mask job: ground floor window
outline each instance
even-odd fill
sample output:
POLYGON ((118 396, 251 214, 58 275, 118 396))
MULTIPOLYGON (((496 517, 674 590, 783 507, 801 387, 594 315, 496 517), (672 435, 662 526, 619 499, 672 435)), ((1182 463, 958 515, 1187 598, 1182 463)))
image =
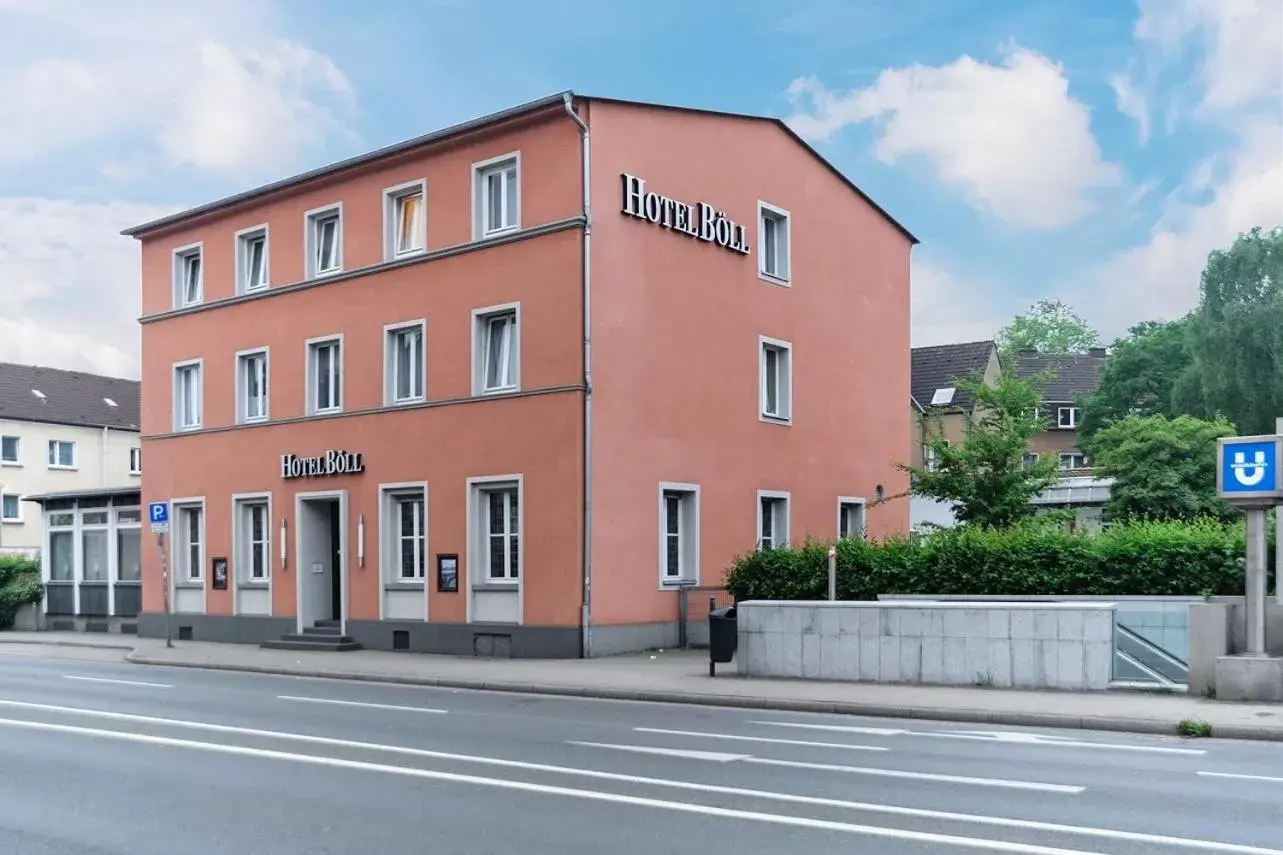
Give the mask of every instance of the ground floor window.
POLYGON ((699 497, 698 486, 690 484, 661 483, 660 488, 659 523, 660 531, 660 584, 673 585, 699 581, 698 553, 699 549, 699 497))
POLYGON ((515 484, 509 486, 484 488, 481 492, 482 506, 484 513, 484 563, 488 579, 492 581, 517 581, 520 574, 520 521, 519 490, 515 484))
POLYGON ((203 507, 199 505, 180 505, 175 508, 174 517, 174 579, 189 582, 198 582, 202 580, 204 539, 203 507))
POLYGON ((865 535, 865 506, 862 501, 846 500, 839 500, 838 539, 852 538, 863 539, 865 535))
POLYGON ((238 574, 240 582, 248 584, 265 583, 270 579, 271 557, 271 540, 269 502, 267 498, 237 500, 236 531, 238 574))
POLYGON ((759 491, 758 545, 762 550, 787 545, 788 541, 789 511, 789 497, 787 493, 779 492, 759 491))

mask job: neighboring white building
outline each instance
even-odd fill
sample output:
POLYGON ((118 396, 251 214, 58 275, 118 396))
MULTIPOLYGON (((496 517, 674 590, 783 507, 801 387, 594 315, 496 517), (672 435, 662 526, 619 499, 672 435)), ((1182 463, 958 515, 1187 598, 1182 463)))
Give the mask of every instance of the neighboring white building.
POLYGON ((25 497, 58 492, 139 487, 141 468, 139 436, 139 382, 61 369, 0 363, 0 552, 36 555, 44 546, 43 512, 38 505, 25 501, 25 497))

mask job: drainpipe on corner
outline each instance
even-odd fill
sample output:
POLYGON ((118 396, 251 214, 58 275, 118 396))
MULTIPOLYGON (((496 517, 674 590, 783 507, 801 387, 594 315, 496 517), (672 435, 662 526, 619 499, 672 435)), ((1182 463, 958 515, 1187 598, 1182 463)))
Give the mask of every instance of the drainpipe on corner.
POLYGON ((100 468, 100 486, 105 487, 108 485, 108 458, 109 454, 108 447, 108 426, 102 425, 102 438, 100 468))
POLYGON ((591 399, 592 391, 591 368, 591 234, 590 133, 589 128, 576 112, 572 93, 566 92, 563 96, 565 111, 579 128, 582 141, 582 181, 584 226, 582 260, 583 369, 583 459, 582 463, 583 521, 583 575, 581 610, 581 658, 589 658, 592 652, 591 621, 591 545, 592 506, 591 457, 592 442, 591 425, 591 399))

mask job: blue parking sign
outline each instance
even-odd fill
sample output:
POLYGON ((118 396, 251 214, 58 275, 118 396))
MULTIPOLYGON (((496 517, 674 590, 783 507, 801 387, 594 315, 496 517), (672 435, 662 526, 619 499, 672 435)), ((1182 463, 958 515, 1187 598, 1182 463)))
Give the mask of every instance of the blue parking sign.
POLYGON ((163 532, 168 530, 169 516, 169 507, 167 502, 151 502, 148 506, 148 518, 153 532, 163 532))
POLYGON ((1256 500, 1271 500, 1279 496, 1281 487, 1280 478, 1280 462, 1283 458, 1283 439, 1276 436, 1224 437, 1218 441, 1217 481, 1218 494, 1229 501, 1250 502, 1256 500))

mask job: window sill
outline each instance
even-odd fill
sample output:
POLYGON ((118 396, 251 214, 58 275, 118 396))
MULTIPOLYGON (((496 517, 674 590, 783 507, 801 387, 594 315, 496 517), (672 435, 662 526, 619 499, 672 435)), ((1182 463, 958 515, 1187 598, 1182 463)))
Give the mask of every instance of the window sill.
POLYGON ((416 405, 420 405, 426 402, 426 396, 418 396, 402 399, 393 399, 386 406, 393 408, 416 405))
POLYGON ((421 256, 425 255, 429 252, 426 247, 394 252, 390 258, 385 259, 385 263, 397 262, 415 258, 421 256))
POLYGON ((384 592, 405 591, 423 591, 425 587, 425 583, 420 580, 415 581, 384 582, 384 592))
POLYGON ((660 584, 660 590, 675 590, 694 587, 698 586, 698 580, 687 578, 672 579, 664 578, 660 584))
POLYGON ((0 461, 0 467, 4 467, 21 468, 23 464, 17 461, 0 461))
POLYGON ((262 579, 251 581, 239 581, 237 584, 238 589, 247 590, 268 590, 270 587, 270 579, 262 579))
POLYGON ((792 422, 791 416, 775 416, 764 413, 760 413, 759 418, 761 422, 782 426, 791 426, 792 422))
POLYGON ((477 397, 500 397, 516 393, 520 391, 519 386, 507 386, 509 387, 495 388, 491 389, 483 388, 477 393, 477 397))
POLYGON ((118 579, 115 584, 117 585, 136 586, 141 586, 141 579, 118 579))
POLYGON ((141 471, 130 471, 128 474, 131 476, 136 477, 140 477, 141 475, 141 471))
POLYGON ((307 279, 314 280, 327 278, 343 273, 342 267, 316 271, 307 279))
POLYGON ((47 469, 54 471, 78 471, 78 466, 47 465, 47 469))
POLYGON ((187 580, 185 581, 176 581, 174 585, 176 589, 201 590, 205 588, 204 580, 187 580))
POLYGON ((787 288, 791 287, 791 278, 785 277, 778 277, 760 270, 757 277, 763 281, 777 286, 787 288))
POLYGON ((520 581, 481 581, 473 583, 472 588, 474 592, 483 592, 487 591, 496 592, 518 592, 520 588, 520 581))
POLYGON ((195 300, 197 301, 179 303, 174 306, 174 310, 180 310, 192 308, 203 304, 203 300, 195 300))
POLYGON ((308 412, 308 416, 321 416, 334 415, 342 412, 341 407, 336 407, 334 408, 314 409, 308 412))
POLYGON ((237 422, 239 424, 245 424, 249 425, 256 424, 262 424, 270 421, 270 417, 265 415, 266 416, 250 417, 246 417, 237 422))
POLYGON ((199 425, 180 426, 176 427, 176 433, 188 433, 200 431, 203 426, 199 425))
POLYGON ((244 295, 260 293, 269 289, 270 287, 270 283, 266 283, 261 285, 257 285, 252 287, 244 287, 240 289, 239 294, 244 295))
POLYGON ((482 241, 508 234, 517 231, 521 228, 519 224, 516 224, 497 229, 485 231, 476 239, 482 241))
POLYGON ((9 525, 19 525, 23 523, 23 520, 20 518, 4 518, 0 520, 0 524, 9 525))

